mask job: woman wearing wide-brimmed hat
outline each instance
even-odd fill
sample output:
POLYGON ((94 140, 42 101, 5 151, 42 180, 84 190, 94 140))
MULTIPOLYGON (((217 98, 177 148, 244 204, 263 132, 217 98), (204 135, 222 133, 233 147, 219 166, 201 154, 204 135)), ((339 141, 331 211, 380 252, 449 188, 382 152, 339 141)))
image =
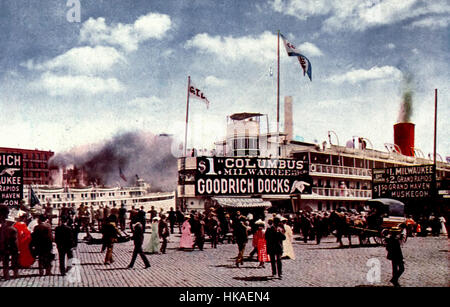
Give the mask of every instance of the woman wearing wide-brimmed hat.
MULTIPOLYGON (((259 220, 255 222, 255 227, 256 225, 257 229, 253 236, 253 240, 252 243, 257 252, 259 264, 259 268, 260 267, 264 268, 265 267, 264 263, 270 261, 270 260, 267 253, 267 246, 265 238, 265 232, 264 228, 265 226, 265 222, 260 219, 259 220)), ((252 254, 249 256, 252 257, 252 254)))
POLYGON ((184 221, 181 229, 182 235, 180 241, 180 248, 184 249, 185 248, 192 248, 194 243, 191 234, 191 226, 189 221, 190 217, 189 215, 185 215, 184 217, 184 221))

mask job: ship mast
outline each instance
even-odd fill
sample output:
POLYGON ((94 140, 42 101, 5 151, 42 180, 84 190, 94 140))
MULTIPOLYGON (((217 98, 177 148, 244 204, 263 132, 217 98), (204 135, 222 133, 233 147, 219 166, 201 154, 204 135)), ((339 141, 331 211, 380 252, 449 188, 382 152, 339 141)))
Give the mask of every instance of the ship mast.
POLYGON ((280 153, 279 136, 279 118, 280 98, 280 46, 280 30, 278 30, 277 35, 277 140, 276 138, 277 146, 277 152, 276 156, 279 157, 280 153))

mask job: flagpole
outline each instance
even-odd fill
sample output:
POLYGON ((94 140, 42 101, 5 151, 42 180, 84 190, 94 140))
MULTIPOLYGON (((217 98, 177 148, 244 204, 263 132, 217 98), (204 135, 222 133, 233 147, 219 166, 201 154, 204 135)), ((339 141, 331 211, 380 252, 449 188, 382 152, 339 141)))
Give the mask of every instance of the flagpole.
POLYGON ((187 155, 187 139, 188 121, 189 103, 189 96, 190 80, 190 76, 188 76, 187 96, 186 112, 186 116, 185 133, 184 150, 184 157, 188 156, 187 155))
POLYGON ((436 153, 437 135, 437 91, 439 90, 435 89, 435 106, 434 123, 434 150, 433 155, 434 165, 436 169, 436 153))
POLYGON ((280 30, 278 30, 277 37, 277 158, 279 155, 279 117, 280 99, 280 49, 279 44, 280 46, 280 30))
POLYGON ((279 44, 280 32, 278 29, 278 33, 277 38, 278 36, 277 43, 277 134, 279 131, 279 106, 280 88, 280 59, 279 44))

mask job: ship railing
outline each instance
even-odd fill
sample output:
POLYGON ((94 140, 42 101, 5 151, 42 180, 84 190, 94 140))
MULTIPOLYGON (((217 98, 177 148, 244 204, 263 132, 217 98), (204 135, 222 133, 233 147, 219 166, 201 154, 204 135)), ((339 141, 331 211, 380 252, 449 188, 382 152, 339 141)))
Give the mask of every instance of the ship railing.
POLYGON ((330 165, 320 164, 311 164, 310 171, 313 172, 328 174, 349 175, 358 176, 371 177, 372 173, 371 169, 360 168, 330 165))
POLYGON ((337 197, 362 198, 371 198, 372 194, 371 190, 364 189, 338 188, 313 187, 312 190, 313 194, 315 194, 321 196, 337 197))

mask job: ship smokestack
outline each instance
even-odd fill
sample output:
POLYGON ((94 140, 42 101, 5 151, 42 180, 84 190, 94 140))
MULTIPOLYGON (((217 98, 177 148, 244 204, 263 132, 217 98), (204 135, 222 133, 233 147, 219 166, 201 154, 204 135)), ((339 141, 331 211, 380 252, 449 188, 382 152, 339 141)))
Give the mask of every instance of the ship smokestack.
POLYGON ((398 123, 394 125, 394 143, 400 148, 401 154, 413 157, 414 155, 414 143, 415 125, 412 123, 398 123))
POLYGON ((286 135, 287 141, 291 141, 293 138, 293 121, 292 106, 293 100, 292 96, 285 96, 284 115, 284 128, 286 135))

